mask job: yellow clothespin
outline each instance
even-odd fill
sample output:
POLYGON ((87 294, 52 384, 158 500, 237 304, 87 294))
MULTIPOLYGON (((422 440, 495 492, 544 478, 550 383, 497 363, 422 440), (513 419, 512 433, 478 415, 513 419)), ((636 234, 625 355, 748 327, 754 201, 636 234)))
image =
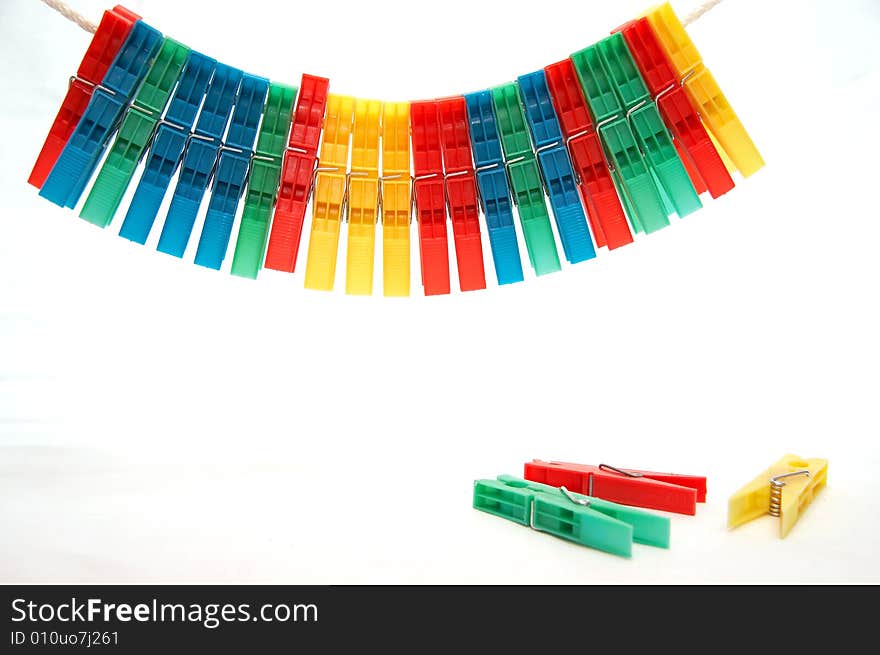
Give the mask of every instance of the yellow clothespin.
POLYGON ((818 492, 825 487, 827 479, 828 461, 823 459, 802 459, 794 455, 787 454, 760 475, 739 490, 729 499, 728 516, 728 527, 733 528, 766 514, 780 517, 780 536, 785 537, 818 492))
POLYGON ((764 161, 741 122, 710 72, 703 64, 701 56, 668 1, 651 9, 645 14, 673 65, 682 84, 698 111, 710 133, 743 176, 747 177, 763 167, 764 161))
POLYGON ((343 214, 346 195, 349 145, 355 101, 352 97, 329 94, 323 128, 323 137, 314 187, 313 214, 304 287, 316 290, 332 290, 334 283, 340 226, 343 214))
POLYGON ((383 284, 385 296, 408 296, 410 292, 410 238, 412 206, 410 164, 409 102, 384 103, 382 127, 382 149, 381 206, 383 233, 383 284))
POLYGON ((379 211, 379 145, 382 105, 381 101, 356 99, 355 103, 352 143, 351 171, 349 175, 347 212, 348 220, 348 236, 346 293, 356 295, 370 295, 372 291, 375 244, 375 227, 379 211))

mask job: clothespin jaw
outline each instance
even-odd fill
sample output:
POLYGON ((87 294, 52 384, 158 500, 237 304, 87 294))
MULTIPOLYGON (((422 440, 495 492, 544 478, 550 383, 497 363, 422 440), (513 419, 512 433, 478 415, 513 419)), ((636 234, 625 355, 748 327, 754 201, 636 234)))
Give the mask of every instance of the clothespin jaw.
POLYGON ((787 454, 750 482, 737 491, 728 501, 728 527, 733 528, 767 514, 780 517, 780 537, 784 538, 789 532, 818 492, 826 486, 827 481, 828 461, 824 459, 803 459, 795 455, 787 454))
POLYGON ((524 465, 524 477, 529 480, 558 487, 564 486, 571 490, 626 505, 690 515, 696 515, 696 502, 705 502, 706 492, 706 477, 651 472, 632 469, 622 469, 602 464, 597 466, 551 461, 534 460, 524 465))
POLYGON ((297 92, 296 88, 272 82, 269 87, 266 104, 254 156, 248 176, 247 190, 231 270, 233 275, 255 279, 261 267, 269 229, 269 222, 277 193, 284 150, 287 142, 294 100, 297 92))
POLYGON ((105 11, 89 46, 75 75, 71 78, 67 93, 49 131, 28 180, 30 184, 38 188, 42 186, 89 104, 94 88, 100 83, 139 16, 118 5, 111 10, 105 11))
POLYGON ((679 83, 683 86, 706 126, 743 176, 748 177, 764 166, 764 161, 743 125, 711 74, 703 63, 702 58, 670 4, 666 2, 647 11, 645 15, 677 74, 679 83))
POLYGON ((304 285, 307 289, 330 291, 334 286, 339 235, 346 198, 348 175, 348 159, 353 121, 355 100, 352 96, 328 95, 321 150, 315 181, 313 213, 304 285))
POLYGON ((386 102, 383 107, 382 124, 382 175, 380 181, 380 188, 383 242, 383 288, 385 296, 410 296, 410 232, 412 212, 412 184, 410 170, 410 107, 408 102, 386 102))
POLYGON ((588 547, 625 557, 632 556, 632 542, 664 548, 669 548, 670 520, 666 518, 599 499, 502 474, 495 480, 477 480, 474 484, 473 507, 480 510, 588 547))
POLYGON ((352 146, 351 169, 349 176, 347 211, 348 221, 348 242, 346 276, 346 293, 352 295, 372 295, 376 224, 379 214, 380 191, 379 186, 379 147, 383 102, 357 99, 354 106, 354 122, 352 132, 352 146))
POLYGON ((264 268, 293 273, 296 264, 307 205, 312 191, 319 142, 324 119, 330 81, 326 78, 303 74, 282 169, 281 179, 264 264, 264 268))
POLYGON ((166 37, 130 107, 125 114, 115 140, 84 204, 80 217, 99 227, 105 227, 111 223, 139 163, 152 139, 162 114, 186 62, 190 52, 188 47, 172 39, 166 37))

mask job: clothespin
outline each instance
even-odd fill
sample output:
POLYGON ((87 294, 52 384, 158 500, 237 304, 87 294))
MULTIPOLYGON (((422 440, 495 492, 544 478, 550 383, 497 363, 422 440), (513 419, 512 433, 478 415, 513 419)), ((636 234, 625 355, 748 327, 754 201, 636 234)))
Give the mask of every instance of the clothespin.
POLYGON ((710 72, 703 64, 701 56, 669 3, 664 3, 647 11, 645 15, 677 74, 678 81, 684 88, 706 126, 743 176, 747 177, 763 167, 764 161, 741 122, 710 72))
POLYGON ((124 237, 141 244, 146 242, 165 195, 171 179, 179 164, 194 123, 216 65, 216 60, 196 52, 190 52, 187 62, 163 119, 159 122, 146 159, 146 165, 128 209, 119 234, 124 237))
POLYGON ((352 142, 351 170, 348 180, 348 200, 347 205, 348 239, 346 275, 346 293, 354 295, 372 295, 376 224, 379 214, 379 147, 383 102, 357 99, 355 103, 352 142))
POLYGON ((450 294, 450 282, 446 220, 445 186, 443 176, 443 161, 438 108, 436 100, 411 102, 410 114, 414 177, 413 186, 413 196, 418 220, 422 283, 425 295, 450 294))
POLYGON ((282 170, 279 190, 272 221, 272 225, 264 263, 265 268, 285 272, 293 272, 295 268, 306 209, 313 187, 318 149, 324 118, 330 80, 305 73, 302 78, 282 170))
POLYGON ((547 209, 541 175, 531 145, 523 109, 520 103, 516 83, 510 83, 490 89, 507 172, 532 267, 538 276, 558 271, 561 267, 547 209))
POLYGON ((766 514, 779 518, 780 537, 784 538, 789 532, 818 492, 826 486, 827 481, 828 461, 824 459, 803 459, 791 454, 787 454, 750 482, 737 491, 728 501, 728 528, 734 528, 766 514))
POLYGON ((410 231, 412 211, 412 187, 410 171, 410 106, 408 102, 386 102, 383 109, 382 126, 382 175, 380 179, 380 190, 383 238, 383 287, 385 296, 408 296, 410 292, 410 231))
POLYGON ((668 226, 669 222, 664 205, 647 164, 641 153, 623 107, 598 50, 595 45, 575 53, 570 57, 585 95, 594 123, 604 145, 620 197, 635 231, 650 233, 668 226))
POLYGON ((593 126, 583 93, 571 60, 566 59, 545 68, 547 83, 568 148, 573 166, 579 180, 579 186, 597 247, 607 246, 610 250, 633 242, 633 238, 603 151, 599 137, 593 126))
POLYGON ((674 137, 673 142, 698 193, 709 191, 714 199, 733 188, 734 182, 685 91, 678 83, 678 78, 647 19, 642 17, 619 28, 665 123, 674 137))
POLYGON ((596 257, 596 252, 587 225, 584 209, 575 182, 574 173, 550 96, 544 71, 540 70, 517 78, 517 85, 545 186, 566 258, 570 263, 577 263, 596 257))
POLYGON ((452 225, 458 272, 461 292, 486 288, 480 228, 476 181, 471 151, 466 104, 464 97, 451 97, 437 101, 444 169, 444 177, 448 210, 452 225))
POLYGON ((210 199, 194 261, 198 265, 219 270, 225 257, 239 202, 243 192, 253 153, 253 148, 269 85, 269 80, 245 73, 241 82, 224 144, 220 148, 213 181, 210 199))
POLYGON ((248 176, 247 190, 230 273, 255 280, 261 267, 269 229, 269 222, 277 194, 284 151, 287 142, 294 102, 297 92, 297 88, 277 83, 270 84, 256 147, 248 176))
POLYGON ((603 464, 596 466, 559 462, 535 460, 525 464, 524 477, 528 480, 556 486, 565 486, 573 491, 627 505, 691 515, 696 514, 696 502, 705 502, 706 492, 706 478, 698 476, 658 473, 640 470, 618 468, 603 464))
POLYGON ((482 91, 465 96, 479 195, 486 220, 498 285, 520 282, 524 279, 514 222, 510 188, 504 162, 500 139, 497 127, 491 92, 482 91))
POLYGON ((98 174, 79 216, 98 227, 105 227, 111 223, 133 175, 152 138, 173 89, 182 71, 190 51, 185 45, 166 37, 131 105, 127 108, 113 144, 98 174))
POLYGON ((334 284, 340 226, 344 215, 347 190, 348 159, 355 101, 353 97, 330 94, 327 101, 326 115, 324 120, 323 137, 314 186, 314 196, 313 213, 305 277, 305 288, 331 291, 334 284))
POLYGON ((28 180, 30 184, 38 188, 42 186, 77 125, 88 105, 95 87, 99 85, 136 21, 140 19, 138 15, 118 5, 111 10, 105 11, 89 46, 75 75, 70 78, 67 93, 45 140, 28 180))
POLYGON ((242 70, 218 63, 204 100, 193 134, 188 138, 185 146, 178 179, 156 250, 179 258, 184 255, 203 197, 213 177, 222 142, 243 75, 242 70))
POLYGON ((667 207, 667 213, 676 213, 679 217, 683 217, 701 208, 702 204, 673 144, 672 139, 664 124, 636 65, 622 34, 616 32, 595 45, 604 63, 616 92, 626 112, 642 152, 667 207))
POLYGON ((668 518, 574 492, 564 487, 558 488, 521 479, 503 474, 495 480, 478 480, 474 482, 473 508, 480 510, 588 547, 625 557, 631 557, 633 542, 668 549, 670 540, 670 522, 668 518))
POLYGON ((72 207, 76 205, 124 111, 147 72, 162 42, 162 36, 158 31, 139 20, 134 25, 99 85, 95 87, 85 111, 40 189, 41 196, 60 206, 72 207))

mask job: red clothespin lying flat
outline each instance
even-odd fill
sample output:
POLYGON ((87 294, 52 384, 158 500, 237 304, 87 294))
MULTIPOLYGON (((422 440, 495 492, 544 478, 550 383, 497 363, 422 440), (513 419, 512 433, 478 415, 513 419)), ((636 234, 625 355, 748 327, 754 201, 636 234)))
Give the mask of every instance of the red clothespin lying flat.
POLYGON ((139 20, 140 16, 119 5, 105 12, 76 74, 70 78, 70 83, 66 96, 52 125, 28 180, 30 184, 38 188, 42 186, 81 118, 91 98, 93 90, 100 83, 135 22, 139 20))
POLYGON ((706 502, 706 477, 661 473, 630 469, 622 469, 603 464, 597 466, 551 461, 534 460, 525 464, 524 479, 557 487, 564 486, 574 492, 632 506, 691 515, 696 515, 696 502, 706 502))

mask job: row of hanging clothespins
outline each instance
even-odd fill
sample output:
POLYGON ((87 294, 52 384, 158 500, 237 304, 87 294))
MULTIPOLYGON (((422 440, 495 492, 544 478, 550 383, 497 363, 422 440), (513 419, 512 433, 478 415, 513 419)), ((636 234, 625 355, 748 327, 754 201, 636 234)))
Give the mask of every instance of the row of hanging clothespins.
MULTIPOLYGON (((473 500, 474 508, 591 548, 630 558, 634 543, 669 549, 671 534, 670 518, 644 510, 655 510, 694 516, 697 511, 697 504, 706 502, 708 480, 703 476, 662 473, 614 467, 603 463, 597 466, 551 461, 534 460, 525 464, 523 478, 506 475, 474 481, 473 500)), ((734 494, 728 501, 728 528, 734 528, 766 514, 779 518, 779 537, 786 536, 818 492, 826 486, 828 463, 825 459, 804 459, 788 453, 734 494)))
POLYGON ((572 264, 595 258, 597 248, 615 249, 668 225, 670 215, 685 216, 702 207, 701 194, 719 197, 734 187, 731 171, 747 177, 764 165, 759 153, 670 6, 664 3, 568 58, 503 85, 462 96, 415 102, 381 102, 331 94, 328 79, 304 74, 299 88, 273 82, 221 63, 159 33, 122 6, 106 11, 69 89, 29 179, 45 199, 73 209, 85 194, 79 216, 102 228, 122 214, 119 235, 142 244, 159 228, 158 251, 182 258, 193 238, 204 197, 209 199, 195 250, 195 264, 221 269, 238 222, 230 271, 254 279, 262 268, 294 273, 309 201, 313 208, 303 279, 307 289, 330 290, 334 284, 342 223, 347 223, 346 292, 372 294, 377 225, 381 223, 383 290, 388 297, 410 295, 411 214, 416 213, 422 287, 427 296, 451 292, 448 226, 451 222, 459 289, 466 291, 486 288, 483 236, 487 235, 497 284, 517 283, 525 278, 521 242, 533 272, 541 276, 561 269, 557 240, 565 260, 572 264), (128 187, 137 180, 128 208, 120 207, 128 187))

